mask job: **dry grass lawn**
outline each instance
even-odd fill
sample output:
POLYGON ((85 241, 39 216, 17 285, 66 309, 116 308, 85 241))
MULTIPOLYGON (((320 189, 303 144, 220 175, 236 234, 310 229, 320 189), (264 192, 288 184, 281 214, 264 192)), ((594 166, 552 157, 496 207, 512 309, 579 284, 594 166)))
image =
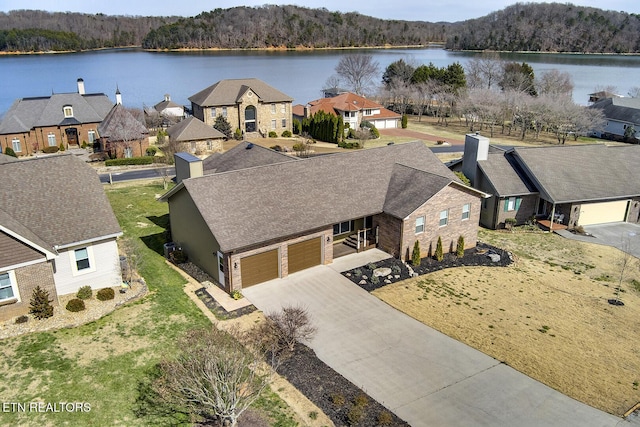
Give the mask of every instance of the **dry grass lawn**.
POLYGON ((620 276, 619 251, 608 247, 568 240, 550 234, 511 234, 482 230, 480 239, 515 253, 516 262, 508 268, 484 267, 448 269, 385 287, 373 292, 377 297, 422 322, 501 361, 567 395, 592 406, 616 415, 622 415, 640 400, 640 294, 630 282, 639 279, 637 259, 630 275, 626 275, 621 296, 624 307, 611 306, 606 300, 612 298, 620 276))

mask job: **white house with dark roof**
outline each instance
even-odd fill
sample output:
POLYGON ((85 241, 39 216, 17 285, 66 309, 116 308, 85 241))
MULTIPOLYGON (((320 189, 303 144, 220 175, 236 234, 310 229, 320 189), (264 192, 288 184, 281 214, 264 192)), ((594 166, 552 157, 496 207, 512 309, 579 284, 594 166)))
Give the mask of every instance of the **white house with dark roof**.
POLYGON ((48 291, 56 305, 58 296, 77 292, 80 287, 87 285, 94 289, 116 286, 122 282, 116 240, 122 233, 98 177, 90 166, 72 155, 57 155, 0 164, 0 231, 0 298, 0 320, 27 313, 33 290, 37 285, 48 291))
POLYGON ((154 105, 154 109, 161 115, 166 117, 179 118, 184 117, 185 112, 184 110, 184 106, 178 104, 171 100, 170 94, 164 94, 164 100, 154 105))
POLYGON ((637 166, 640 162, 640 145, 608 146, 599 144, 533 147, 518 147, 508 150, 496 150, 488 153, 488 139, 474 135, 467 135, 465 142, 465 155, 463 159, 463 169, 475 188, 492 195, 483 201, 480 223, 489 228, 503 228, 506 218, 514 218, 520 225, 533 218, 546 219, 553 217, 554 221, 570 228, 595 224, 618 222, 640 223, 640 171, 637 166), (476 147, 468 150, 469 146, 476 147))
POLYGON ((91 144, 98 140, 97 126, 102 122, 114 105, 112 101, 105 95, 101 93, 86 93, 83 79, 78 79, 77 84, 78 90, 74 93, 62 93, 39 97, 22 98, 15 101, 0 122, 0 148, 3 153, 8 146, 19 156, 29 155, 46 147, 64 145, 66 149, 70 146, 80 146, 84 142, 91 144))
POLYGON ((594 136, 616 140, 640 140, 640 98, 633 98, 614 96, 599 99, 588 108, 601 109, 606 119, 606 124, 603 130, 593 132, 594 136))
MULTIPOLYGON (((214 173, 184 179, 160 199, 169 203, 172 240, 184 249, 189 259, 206 271, 229 292, 317 265, 332 263, 335 245, 350 237, 356 239, 359 248, 377 247, 397 257, 408 259, 415 242, 419 241, 424 255, 433 253, 439 236, 446 250, 455 246, 459 236, 463 236, 467 248, 475 246, 482 193, 462 184, 422 142, 416 142, 294 160, 264 156, 267 163, 260 165, 248 163, 244 169, 240 157, 253 155, 253 148, 243 147, 232 153, 238 169, 216 168, 214 173)), ((222 165, 226 153, 217 157, 216 161, 222 165)))

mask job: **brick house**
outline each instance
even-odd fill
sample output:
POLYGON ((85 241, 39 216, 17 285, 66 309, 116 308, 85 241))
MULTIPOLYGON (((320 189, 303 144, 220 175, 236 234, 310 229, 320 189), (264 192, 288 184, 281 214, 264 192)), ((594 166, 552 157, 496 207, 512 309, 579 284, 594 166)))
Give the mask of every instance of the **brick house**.
POLYGON ((491 229, 504 228, 506 218, 514 218, 519 225, 533 218, 547 220, 554 217, 554 222, 570 228, 589 225, 624 221, 640 224, 640 174, 637 167, 640 161, 640 146, 635 145, 621 146, 607 146, 602 144, 534 147, 518 147, 506 150, 490 146, 488 138, 477 135, 466 135, 462 170, 476 188, 492 196, 483 200, 480 216, 480 224, 491 229))
POLYGON ((260 80, 253 78, 247 79, 234 79, 222 80, 204 89, 190 97, 193 115, 209 126, 213 126, 217 117, 221 115, 226 118, 234 130, 239 128, 245 136, 256 134, 266 137, 270 131, 275 131, 279 137, 285 131, 292 132, 292 98, 260 80))
POLYGON ((122 233, 96 174, 90 166, 72 155, 55 155, 40 158, 16 161, 0 161, 0 221, 0 283, 0 321, 28 313, 33 289, 38 285, 49 293, 54 305, 58 304, 58 296, 77 292, 80 287, 88 285, 95 289, 119 285, 122 281, 116 240, 122 233))
POLYGON ((123 106, 119 91, 116 94, 117 102, 98 126, 100 150, 108 154, 113 158, 127 158, 144 156, 149 145, 148 131, 144 123, 144 118, 142 110, 128 109, 123 106))
POLYGON ((191 116, 169 127, 167 131, 169 143, 176 146, 178 151, 187 152, 194 154, 208 153, 221 151, 223 147, 223 142, 226 138, 224 134, 212 127, 205 124, 196 117, 191 116))
POLYGON ((83 145, 81 143, 93 144, 98 138, 97 129, 114 105, 105 94, 99 93, 85 93, 84 82, 81 78, 77 82, 78 89, 77 93, 63 93, 40 97, 22 98, 15 101, 0 122, 0 148, 3 153, 10 146, 18 156, 29 155, 42 150, 46 147, 62 145, 66 148, 83 145))
MULTIPOLYGON (((176 168, 185 171, 198 171, 196 176, 180 176, 179 184, 159 199, 169 203, 171 230, 173 241, 185 251, 190 260, 207 272, 229 292, 296 272, 316 265, 332 263, 334 256, 345 241, 354 241, 357 250, 378 247, 394 256, 408 260, 415 241, 420 241, 423 257, 434 252, 438 237, 442 238, 444 250, 454 250, 459 236, 464 236, 466 249, 476 245, 482 193, 461 183, 453 173, 421 142, 410 143, 295 160, 279 153, 274 156, 266 153, 267 149, 248 144, 232 153, 231 161, 235 168, 225 167, 225 153, 216 156, 217 168, 207 175, 202 167, 180 167, 176 157, 176 168), (254 164, 257 157, 265 159, 262 167, 254 164), (242 161, 243 156, 252 160, 245 168, 242 161)), ((192 156, 184 161, 196 163, 201 161, 192 156)))

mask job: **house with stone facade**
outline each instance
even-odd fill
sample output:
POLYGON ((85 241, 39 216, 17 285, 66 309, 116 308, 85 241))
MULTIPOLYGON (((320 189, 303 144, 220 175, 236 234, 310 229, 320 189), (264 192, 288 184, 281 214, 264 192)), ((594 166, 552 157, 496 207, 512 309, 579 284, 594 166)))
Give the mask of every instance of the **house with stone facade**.
POLYGON ((262 81, 254 78, 234 79, 222 80, 189 97, 191 104, 193 115, 209 126, 213 126, 217 117, 224 116, 234 129, 239 129, 247 137, 252 134, 267 137, 268 133, 274 131, 279 137, 285 131, 292 132, 292 98, 262 81))
POLYGON ((65 148, 81 146, 85 142, 91 146, 98 138, 97 128, 115 104, 103 93, 86 93, 83 79, 77 79, 77 92, 52 94, 48 96, 22 98, 15 101, 0 122, 0 148, 3 153, 8 146, 19 156, 26 156, 42 150, 46 147, 56 147, 62 144, 65 148))
POLYGON ((122 233, 120 228, 95 171, 83 161, 72 155, 53 155, 44 157, 17 161, 0 161, 0 229, 0 320, 6 320, 29 312, 29 305, 33 290, 37 285, 49 292, 54 308, 58 303, 58 296, 76 293, 80 287, 87 285, 94 289, 120 285, 122 281, 116 240, 122 233))
POLYGON ((226 138, 224 134, 211 126, 208 126, 198 118, 191 116, 169 127, 167 131, 169 143, 177 147, 177 151, 195 154, 201 154, 221 151, 223 147, 223 142, 226 138))
POLYGON ((442 239, 444 250, 454 250, 459 237, 463 235, 466 249, 476 246, 482 192, 465 185, 420 141, 405 144, 297 159, 248 144, 229 152, 232 166, 226 165, 225 153, 215 157, 215 166, 208 174, 195 156, 176 157, 176 169, 193 175, 180 175, 179 184, 159 199, 169 204, 171 233, 174 243, 183 249, 189 259, 209 274, 229 292, 290 274, 317 265, 331 263, 348 239, 358 251, 377 247, 397 257, 407 260, 416 241, 420 243, 423 256, 434 253, 438 238, 442 239))
POLYGON ((111 158, 127 158, 144 156, 149 145, 149 139, 148 130, 144 123, 143 110, 128 109, 123 106, 121 96, 118 90, 116 97, 116 104, 109 112, 104 119, 98 126, 100 151, 108 153, 111 158))
POLYGON ((637 166, 640 161, 640 145, 608 146, 602 144, 530 147, 517 147, 505 150, 490 146, 489 139, 482 135, 466 135, 462 169, 463 173, 471 180, 472 186, 492 196, 483 200, 480 215, 480 224, 491 229, 504 228, 506 218, 515 219, 517 225, 535 219, 553 221, 548 224, 559 224, 566 228, 614 222, 625 222, 640 223, 640 172, 637 166))

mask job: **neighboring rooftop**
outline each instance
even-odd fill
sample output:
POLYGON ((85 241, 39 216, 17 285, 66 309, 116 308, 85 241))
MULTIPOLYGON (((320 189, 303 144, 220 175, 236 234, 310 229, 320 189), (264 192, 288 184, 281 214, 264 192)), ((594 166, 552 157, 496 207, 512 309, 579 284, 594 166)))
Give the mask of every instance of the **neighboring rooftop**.
POLYGON ((380 110, 379 114, 363 117, 366 119, 389 118, 400 118, 399 114, 385 108, 380 104, 359 95, 349 92, 343 93, 336 96, 327 98, 322 98, 309 102, 310 110, 310 114, 314 114, 320 111, 331 114, 336 115, 336 111, 358 111, 371 109, 372 110, 380 110))
POLYGON ((496 194, 500 197, 518 196, 537 192, 534 186, 526 177, 509 152, 502 150, 492 152, 490 147, 490 151, 486 160, 482 160, 478 161, 478 167, 483 171, 484 175, 495 190, 496 194))
POLYGON ((211 174, 249 168, 284 162, 295 161, 299 159, 262 146, 245 141, 241 141, 234 147, 223 153, 214 153, 207 157, 203 162, 203 170, 205 174, 211 174))
POLYGON ((196 117, 191 116, 171 126, 167 129, 167 133, 172 141, 181 142, 212 139, 221 139, 226 138, 224 134, 216 129, 207 125, 196 117))
POLYGON ((614 97, 612 98, 604 98, 592 104, 590 108, 597 108, 602 110, 606 118, 631 123, 640 123, 640 98, 634 98, 614 97))

